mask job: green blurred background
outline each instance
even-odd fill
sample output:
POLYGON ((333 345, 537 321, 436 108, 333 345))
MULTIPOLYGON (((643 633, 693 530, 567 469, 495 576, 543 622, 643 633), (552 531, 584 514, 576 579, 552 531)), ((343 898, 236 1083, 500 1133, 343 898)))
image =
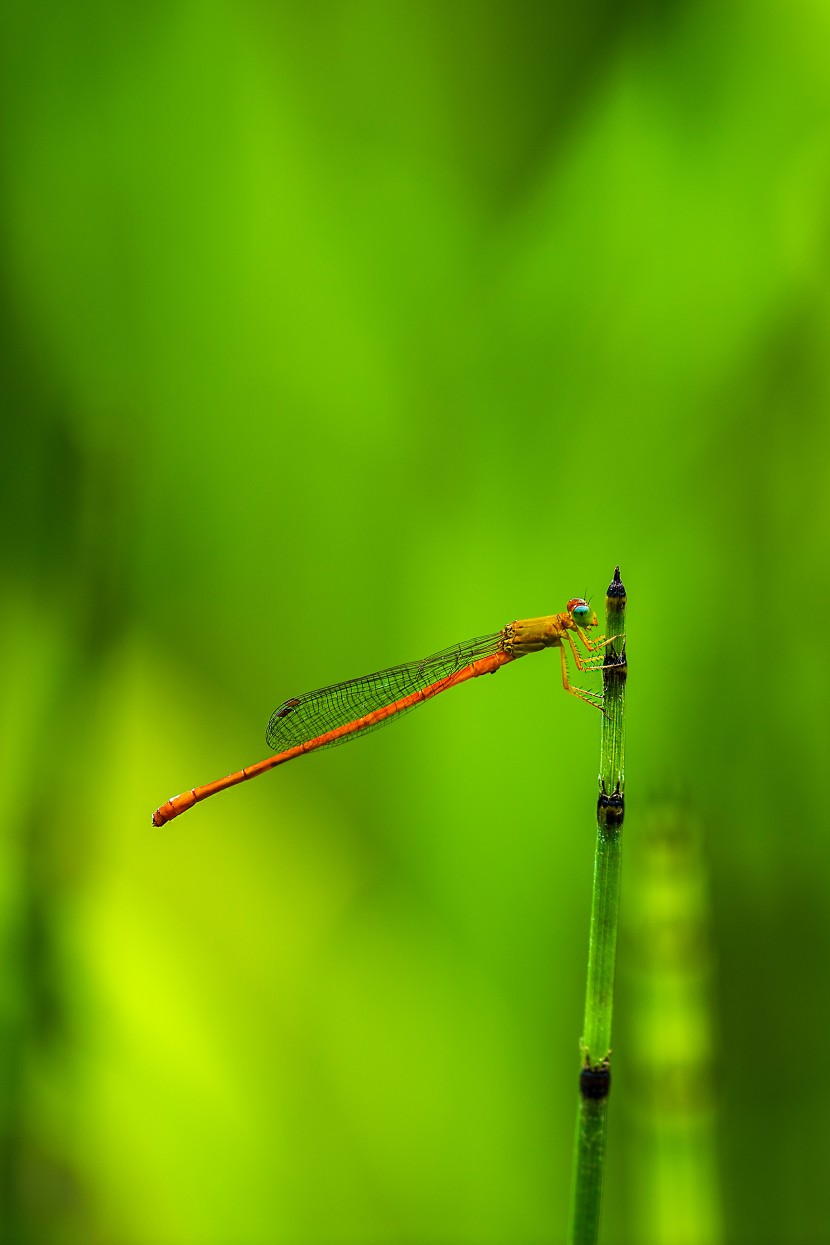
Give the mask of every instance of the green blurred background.
POLYGON ((565 1235, 583 998, 598 756, 598 716, 561 692, 557 656, 548 653, 458 691, 359 745, 310 758, 207 803, 161 832, 150 828, 151 811, 171 794, 262 758, 268 714, 289 695, 401 661, 592 593, 598 606, 617 561, 629 592, 628 819, 633 850, 658 799, 693 811, 694 935, 707 943, 674 1030, 643 1023, 637 880, 626 873, 603 1241, 649 1241, 651 1168, 637 1088, 653 1054, 695 1048, 705 1149, 690 1208, 670 1197, 660 1241, 816 1244, 825 1240, 830 859, 821 801, 828 754, 826 661, 830 463, 830 10, 820 1, 685 4, 327 3, 10 3, 2 21, 2 511, 0 875, 2 1220, 14 1245, 296 1245, 556 1242, 565 1235))

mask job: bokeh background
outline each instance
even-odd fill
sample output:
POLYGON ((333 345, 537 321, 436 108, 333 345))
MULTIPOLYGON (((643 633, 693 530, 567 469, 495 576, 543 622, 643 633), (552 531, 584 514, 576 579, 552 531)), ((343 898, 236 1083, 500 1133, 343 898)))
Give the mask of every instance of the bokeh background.
POLYGON ((617 562, 629 592, 628 836, 603 1241, 809 1244, 826 1240, 830 887, 826 816, 830 360, 830 11, 823 2, 565 4, 209 1, 138 5, 9 1, 2 9, 2 505, 0 877, 1 1218, 14 1245, 411 1245, 562 1241, 566 1225, 584 984, 598 756, 598 715, 561 693, 557 656, 547 653, 452 693, 363 743, 314 756, 204 804, 161 832, 149 816, 167 796, 262 758, 267 717, 286 696, 423 654, 590 593, 598 606, 617 562), (648 959, 664 932, 667 961, 648 959))

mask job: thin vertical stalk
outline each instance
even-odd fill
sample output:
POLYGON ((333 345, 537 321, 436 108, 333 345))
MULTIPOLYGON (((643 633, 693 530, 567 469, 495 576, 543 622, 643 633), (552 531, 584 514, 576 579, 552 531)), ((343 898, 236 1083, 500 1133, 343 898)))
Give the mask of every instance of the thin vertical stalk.
POLYGON ((568 1245, 594 1245, 598 1237, 610 1078, 611 1032, 621 869, 622 830, 624 815, 624 733, 627 665, 624 630, 626 597, 618 566, 606 597, 606 636, 617 637, 607 647, 603 673, 603 710, 596 843, 584 1025, 581 1045, 582 1063, 580 1079, 568 1245))

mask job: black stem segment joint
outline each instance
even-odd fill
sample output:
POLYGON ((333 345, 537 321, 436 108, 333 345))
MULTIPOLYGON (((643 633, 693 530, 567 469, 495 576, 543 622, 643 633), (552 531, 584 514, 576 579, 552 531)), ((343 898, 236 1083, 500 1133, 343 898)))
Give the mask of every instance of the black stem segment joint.
POLYGON ((623 643, 622 651, 617 653, 612 644, 608 649, 604 659, 603 672, 603 686, 606 691, 624 682, 627 678, 627 659, 625 643, 623 643))
POLYGON ((595 1066, 586 1065, 580 1070, 579 1085, 580 1097, 584 1100, 598 1101, 605 1098, 609 1095, 611 1083, 611 1073, 607 1060, 595 1066))
POLYGON ((613 793, 608 793, 602 781, 597 803, 597 824, 601 830, 609 832, 617 832, 621 830, 624 822, 625 806, 624 796, 618 782, 613 793))

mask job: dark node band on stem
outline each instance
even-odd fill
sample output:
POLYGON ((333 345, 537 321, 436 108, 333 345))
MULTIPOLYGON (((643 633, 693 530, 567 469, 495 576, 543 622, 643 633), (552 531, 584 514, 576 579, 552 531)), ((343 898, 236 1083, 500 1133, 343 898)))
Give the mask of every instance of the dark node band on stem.
POLYGON ((608 794, 603 788, 600 792, 597 803, 597 822, 599 827, 606 830, 621 830, 624 821, 625 805, 624 797, 618 786, 614 793, 608 794))
POLYGON ((627 658, 624 644, 621 653, 617 653, 612 644, 608 649, 604 659, 603 672, 603 681, 606 688, 614 685, 618 685, 627 679, 627 658))
POLYGON ((580 1070, 579 1089, 582 1098, 588 1100, 600 1100, 606 1098, 610 1092, 611 1074, 608 1064, 604 1062, 596 1066, 585 1066, 580 1070))

